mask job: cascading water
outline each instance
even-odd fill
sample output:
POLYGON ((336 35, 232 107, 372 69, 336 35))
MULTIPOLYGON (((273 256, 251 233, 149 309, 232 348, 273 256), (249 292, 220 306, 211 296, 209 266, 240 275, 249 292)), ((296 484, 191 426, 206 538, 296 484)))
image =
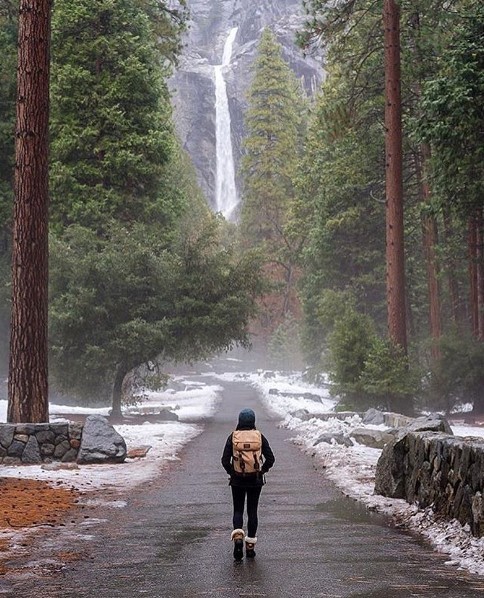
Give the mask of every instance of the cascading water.
POLYGON ((237 33, 238 28, 234 27, 230 31, 224 45, 222 63, 214 67, 216 102, 215 106, 216 110, 216 210, 222 213, 228 220, 234 217, 238 201, 235 180, 235 173, 231 134, 231 122, 226 85, 224 77, 224 71, 231 61, 233 44, 237 33))

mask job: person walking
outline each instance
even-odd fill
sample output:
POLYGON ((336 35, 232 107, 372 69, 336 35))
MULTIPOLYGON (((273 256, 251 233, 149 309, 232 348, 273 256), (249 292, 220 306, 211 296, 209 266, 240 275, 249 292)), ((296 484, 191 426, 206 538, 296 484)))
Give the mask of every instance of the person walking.
POLYGON ((255 412, 251 409, 243 409, 239 415, 236 430, 229 435, 226 442, 221 460, 223 467, 230 477, 229 485, 231 486, 233 502, 233 530, 230 538, 234 543, 233 559, 240 561, 243 557, 244 539, 247 558, 255 558, 255 545, 257 541, 258 513, 258 506, 260 494, 265 481, 265 474, 273 466, 275 459, 268 441, 255 427, 255 412), (243 529, 243 521, 246 498, 247 498, 247 536, 243 529))

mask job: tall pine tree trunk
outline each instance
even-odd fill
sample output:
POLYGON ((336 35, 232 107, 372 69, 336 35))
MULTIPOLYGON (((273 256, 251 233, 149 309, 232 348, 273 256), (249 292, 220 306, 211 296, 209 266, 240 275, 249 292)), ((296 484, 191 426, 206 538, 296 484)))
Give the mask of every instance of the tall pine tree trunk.
POLYGON ((48 294, 48 141, 49 85, 50 14, 51 5, 50 0, 20 0, 18 44, 18 70, 17 93, 15 188, 12 259, 12 305, 9 374, 8 387, 9 391, 8 422, 48 422, 47 308, 48 294))
POLYGON ((388 330, 390 339, 395 346, 406 352, 407 348, 405 297, 404 244, 402 163, 402 136, 400 70, 400 10, 395 0, 385 0, 383 17, 385 48, 385 120, 386 212, 386 241, 388 330))

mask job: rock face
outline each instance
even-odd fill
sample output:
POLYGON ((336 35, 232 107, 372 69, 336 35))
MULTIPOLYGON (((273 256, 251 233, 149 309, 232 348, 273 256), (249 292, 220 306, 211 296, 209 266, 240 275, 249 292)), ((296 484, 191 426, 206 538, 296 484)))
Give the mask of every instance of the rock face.
POLYGON ((78 463, 93 463, 112 462, 119 463, 125 460, 127 451, 125 442, 122 436, 109 423, 105 417, 98 415, 91 415, 86 418, 84 426, 81 443, 77 459, 78 463))
POLYGON ((305 56, 295 44, 295 32, 301 29, 304 19, 300 0, 227 0, 188 0, 191 19, 178 69, 171 82, 175 107, 175 122, 184 147, 191 156, 197 171, 199 182, 210 204, 214 206, 216 169, 215 146, 215 101, 214 66, 222 63, 223 46, 231 28, 238 27, 233 49, 231 63, 224 73, 226 82, 232 126, 232 141, 236 172, 240 164, 241 144, 244 134, 243 114, 246 108, 246 93, 252 79, 251 66, 255 58, 257 45, 263 29, 269 27, 282 45, 284 58, 301 80, 307 92, 311 94, 320 87, 324 74, 320 59, 305 56))

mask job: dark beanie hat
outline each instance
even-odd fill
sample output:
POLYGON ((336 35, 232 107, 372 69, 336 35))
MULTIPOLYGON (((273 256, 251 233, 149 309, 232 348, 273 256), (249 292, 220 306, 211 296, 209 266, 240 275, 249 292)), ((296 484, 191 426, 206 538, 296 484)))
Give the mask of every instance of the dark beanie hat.
POLYGON ((244 409, 240 412, 238 422, 238 426, 243 427, 255 427, 255 412, 251 409, 244 409))

